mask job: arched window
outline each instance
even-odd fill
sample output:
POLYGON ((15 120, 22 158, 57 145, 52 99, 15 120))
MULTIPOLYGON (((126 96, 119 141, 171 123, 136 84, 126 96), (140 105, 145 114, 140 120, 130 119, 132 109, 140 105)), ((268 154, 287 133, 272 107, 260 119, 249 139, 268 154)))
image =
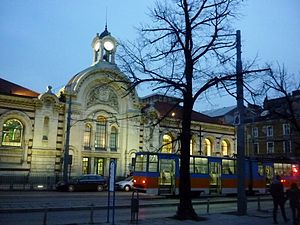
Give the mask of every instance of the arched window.
POLYGON ((23 129, 24 129, 22 124, 19 120, 15 119, 9 119, 3 124, 2 133, 2 145, 5 146, 21 146, 22 142, 23 134, 23 129))
POLYGON ((90 147, 91 141, 91 132, 92 128, 90 124, 85 124, 84 137, 84 149, 90 149, 91 145, 90 147))
POLYGON ((221 142, 221 152, 223 156, 227 156, 230 155, 230 145, 228 141, 224 140, 221 142))
POLYGON ((211 156, 212 152, 212 146, 211 142, 207 137, 204 141, 204 155, 211 156))
POLYGON ((98 150, 106 150, 106 144, 107 128, 106 130, 107 121, 105 117, 101 116, 100 115, 97 119, 96 127, 95 140, 95 149, 98 150))
POLYGON ((110 139, 110 150, 113 151, 117 151, 117 147, 118 135, 117 129, 114 127, 111 128, 110 139))
POLYGON ((43 134, 42 139, 43 141, 47 141, 48 140, 49 128, 49 117, 45 117, 44 119, 43 130, 43 134))
POLYGON ((195 150, 196 146, 195 144, 196 144, 194 139, 192 138, 190 141, 190 155, 192 155, 196 154, 196 150, 195 152, 196 148, 195 150))
POLYGON ((161 152, 166 153, 172 153, 173 146, 172 145, 172 138, 169 134, 165 134, 164 136, 163 134, 163 139, 161 152))

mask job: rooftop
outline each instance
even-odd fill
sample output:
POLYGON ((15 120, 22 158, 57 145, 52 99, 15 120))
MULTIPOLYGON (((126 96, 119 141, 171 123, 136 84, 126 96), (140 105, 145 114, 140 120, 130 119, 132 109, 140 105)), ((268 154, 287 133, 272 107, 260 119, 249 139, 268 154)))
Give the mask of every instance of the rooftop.
POLYGON ((20 96, 24 97, 35 98, 39 96, 40 94, 36 92, 21 86, 3 79, 1 77, 0 79, 0 94, 9 95, 20 96))
POLYGON ((218 117, 223 116, 228 113, 235 109, 237 106, 235 105, 233 106, 224 107, 220 108, 211 110, 203 111, 202 113, 208 116, 214 117, 218 117))

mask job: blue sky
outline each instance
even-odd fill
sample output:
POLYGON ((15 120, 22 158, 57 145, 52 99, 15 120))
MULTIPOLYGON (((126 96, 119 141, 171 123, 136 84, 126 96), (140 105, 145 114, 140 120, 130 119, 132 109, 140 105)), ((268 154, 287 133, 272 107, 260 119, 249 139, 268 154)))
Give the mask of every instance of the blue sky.
MULTIPOLYGON (((91 41, 97 32, 101 33, 105 29, 106 7, 107 13, 108 28, 112 35, 121 40, 134 40, 137 36, 135 27, 148 20, 147 12, 153 1, 144 0, 43 0, 0 0, 0 77, 39 92, 45 92, 48 85, 53 86, 53 90, 57 91, 68 82, 72 76, 91 65, 92 61, 92 54, 91 41)), ((299 79, 300 75, 300 0, 249 0, 244 2, 241 13, 242 13, 240 20, 236 22, 236 29, 240 29, 242 34, 242 59, 251 61, 257 56, 257 62, 262 65, 267 62, 275 62, 284 63, 289 73, 294 73, 299 79)), ((230 97, 219 101, 211 101, 211 104, 203 103, 205 109, 215 108, 235 104, 235 100, 230 97)), ((143 96, 147 94, 139 91, 139 95, 143 96)))

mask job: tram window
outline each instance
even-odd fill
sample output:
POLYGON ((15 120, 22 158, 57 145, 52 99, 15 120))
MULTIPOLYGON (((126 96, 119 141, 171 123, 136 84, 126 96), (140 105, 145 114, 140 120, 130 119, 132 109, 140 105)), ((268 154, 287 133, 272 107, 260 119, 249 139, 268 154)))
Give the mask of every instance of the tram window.
POLYGON ((262 164, 260 163, 258 163, 258 175, 260 176, 264 176, 264 168, 262 164))
POLYGON ((149 155, 149 172, 157 172, 158 162, 158 160, 157 155, 149 155))
POLYGON ((276 176, 277 175, 283 176, 287 176, 291 175, 292 169, 292 165, 288 163, 274 163, 274 168, 276 176))
POLYGON ((135 167, 135 171, 137 171, 146 172, 147 164, 147 156, 145 155, 137 155, 136 158, 135 167))
POLYGON ((195 173, 198 173, 203 174, 208 173, 208 159, 206 158, 201 158, 195 157, 194 160, 195 169, 195 173))
POLYGON ((223 159, 222 162, 222 174, 236 174, 236 164, 235 160, 233 160, 223 159))
POLYGON ((290 164, 283 164, 284 176, 290 176, 292 173, 292 165, 290 164))
POLYGON ((194 161, 194 157, 190 157, 190 173, 195 173, 194 167, 195 169, 194 161))

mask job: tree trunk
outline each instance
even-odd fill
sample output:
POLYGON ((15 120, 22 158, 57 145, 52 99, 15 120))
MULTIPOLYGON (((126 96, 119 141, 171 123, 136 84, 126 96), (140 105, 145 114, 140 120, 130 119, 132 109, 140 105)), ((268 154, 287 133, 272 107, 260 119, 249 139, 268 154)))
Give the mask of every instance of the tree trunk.
POLYGON ((180 168, 179 194, 180 200, 176 216, 179 219, 183 220, 187 219, 191 219, 195 220, 199 218, 195 211, 192 204, 191 186, 190 177, 190 140, 191 136, 190 132, 191 128, 191 117, 193 105, 192 104, 192 100, 188 99, 185 99, 183 108, 182 125, 181 141, 180 168))

